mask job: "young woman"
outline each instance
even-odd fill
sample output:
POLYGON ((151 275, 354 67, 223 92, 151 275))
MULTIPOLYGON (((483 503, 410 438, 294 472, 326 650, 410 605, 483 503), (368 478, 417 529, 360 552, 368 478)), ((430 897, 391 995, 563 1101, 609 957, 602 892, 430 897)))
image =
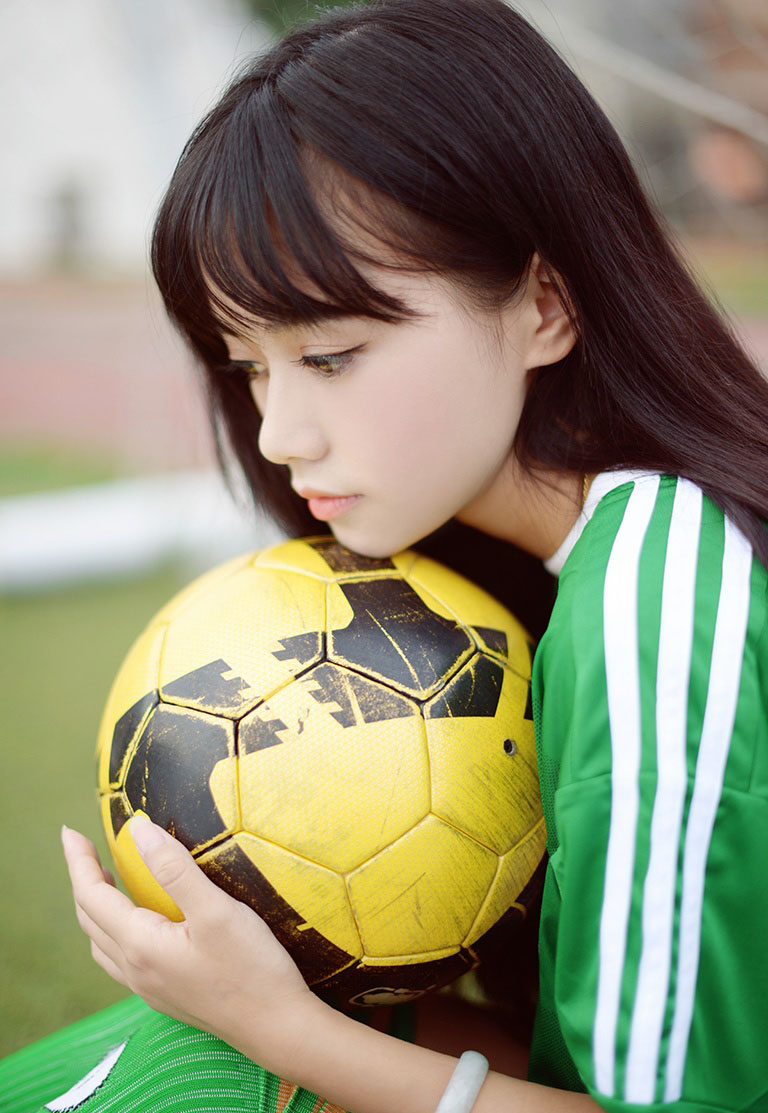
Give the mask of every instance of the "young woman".
MULTIPOLYGON (((476 1097, 476 1113, 512 1110, 768 1111, 768 880, 764 847, 768 818, 768 387, 687 272, 647 203, 615 132, 580 83, 540 36, 501 0, 380 0, 359 9, 334 11, 294 31, 238 78, 190 139, 158 216, 153 263, 167 309, 204 368, 214 422, 248 477, 254 496, 294 535, 328 528, 353 551, 380 557, 423 542, 450 564, 481 545, 456 536, 456 521, 508 544, 494 551, 495 589, 542 635, 534 664, 534 705, 549 854, 540 936, 540 994, 528 1082, 491 1071, 476 1097), (525 559, 561 577, 552 616, 547 578, 525 559)), ((134 822, 136 842, 187 918, 180 926, 138 909, 108 883, 88 842, 70 831, 64 837, 81 921, 103 968, 160 1011, 218 1036, 250 1059, 356 1113, 431 1113, 457 1065, 453 1056, 398 1040, 331 1009, 309 991, 290 958, 257 916, 213 887, 178 844, 149 823, 134 822)), ((468 1109, 470 1101, 452 1087, 445 1108, 468 1109)))

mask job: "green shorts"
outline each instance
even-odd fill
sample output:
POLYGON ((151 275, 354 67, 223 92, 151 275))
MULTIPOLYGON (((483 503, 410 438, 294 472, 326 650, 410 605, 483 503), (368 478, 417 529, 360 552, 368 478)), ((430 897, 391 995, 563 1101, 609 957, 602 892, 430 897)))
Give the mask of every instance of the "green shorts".
POLYGON ((59 1031, 0 1061, 0 1108, 6 1113, 177 1113, 321 1113, 335 1113, 335 1108, 308 1091, 282 1081, 215 1037, 155 1012, 134 996, 59 1031))

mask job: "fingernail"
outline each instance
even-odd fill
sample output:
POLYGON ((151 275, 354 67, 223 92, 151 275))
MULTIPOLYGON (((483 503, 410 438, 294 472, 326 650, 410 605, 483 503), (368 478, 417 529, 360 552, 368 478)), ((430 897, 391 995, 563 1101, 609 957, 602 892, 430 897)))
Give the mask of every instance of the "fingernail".
POLYGON ((153 823, 145 815, 134 815, 129 822, 129 828, 135 844, 143 858, 151 849, 160 845, 168 839, 167 833, 160 827, 153 823))

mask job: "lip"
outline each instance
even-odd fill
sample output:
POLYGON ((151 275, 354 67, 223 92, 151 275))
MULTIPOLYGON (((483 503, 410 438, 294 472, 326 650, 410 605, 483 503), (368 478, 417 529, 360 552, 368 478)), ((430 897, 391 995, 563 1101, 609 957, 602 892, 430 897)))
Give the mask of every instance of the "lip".
POLYGON ((305 488, 298 489, 294 488, 299 496, 307 500, 316 498, 319 499, 336 499, 354 496, 347 496, 332 492, 329 492, 317 489, 305 488))
POLYGON ((308 489, 303 489, 296 493, 308 500, 308 508, 310 512, 317 520, 328 521, 337 517, 361 499, 361 495, 342 496, 308 489))

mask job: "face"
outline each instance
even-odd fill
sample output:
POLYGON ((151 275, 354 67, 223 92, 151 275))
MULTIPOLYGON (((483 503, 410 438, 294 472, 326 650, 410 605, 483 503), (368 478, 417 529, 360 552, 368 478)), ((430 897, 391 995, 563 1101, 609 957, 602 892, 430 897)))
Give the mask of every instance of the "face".
POLYGON ((226 340, 231 360, 247 363, 254 400, 262 418, 258 448, 269 461, 288 467, 293 485, 317 518, 328 522, 336 538, 348 548, 373 558, 390 555, 410 546, 486 495, 505 469, 522 408, 527 370, 532 366, 530 315, 522 304, 492 319, 460 305, 458 294, 448 283, 433 276, 386 273, 375 277, 377 285, 405 301, 419 316, 401 322, 385 323, 367 318, 345 318, 275 331, 256 324, 226 340))

